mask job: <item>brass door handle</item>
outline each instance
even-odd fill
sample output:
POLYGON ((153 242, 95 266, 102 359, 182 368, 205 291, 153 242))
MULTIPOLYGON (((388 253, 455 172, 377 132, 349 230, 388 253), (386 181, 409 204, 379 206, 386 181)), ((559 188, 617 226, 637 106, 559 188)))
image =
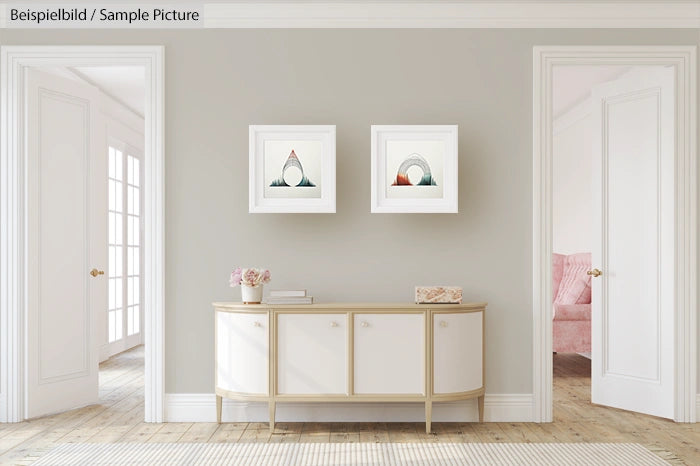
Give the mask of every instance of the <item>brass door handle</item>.
POLYGON ((89 272, 92 277, 96 277, 99 275, 104 275, 105 272, 104 271, 94 268, 89 272))
POLYGON ((595 277, 602 275, 602 271, 596 268, 593 269, 588 271, 587 270, 587 275, 589 275, 595 277))

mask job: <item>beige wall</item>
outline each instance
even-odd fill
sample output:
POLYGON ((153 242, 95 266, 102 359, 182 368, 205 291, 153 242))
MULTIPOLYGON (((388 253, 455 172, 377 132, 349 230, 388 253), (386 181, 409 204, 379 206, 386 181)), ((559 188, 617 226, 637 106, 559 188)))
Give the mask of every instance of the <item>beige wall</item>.
POLYGON ((306 287, 321 301, 410 301, 415 284, 444 283, 464 286, 466 300, 485 300, 490 303, 487 315, 487 391, 493 393, 531 393, 531 285, 532 45, 577 44, 698 44, 698 30, 350 30, 38 31, 0 30, 1 44, 165 44, 166 50, 166 391, 188 393, 213 391, 212 300, 238 300, 239 291, 227 287, 227 275, 235 265, 259 265, 271 268, 274 287, 306 287), (369 213, 370 124, 459 124, 459 215, 382 215, 369 213), (248 150, 247 131, 249 124, 337 124, 337 214, 297 215, 252 215, 247 213, 248 150))

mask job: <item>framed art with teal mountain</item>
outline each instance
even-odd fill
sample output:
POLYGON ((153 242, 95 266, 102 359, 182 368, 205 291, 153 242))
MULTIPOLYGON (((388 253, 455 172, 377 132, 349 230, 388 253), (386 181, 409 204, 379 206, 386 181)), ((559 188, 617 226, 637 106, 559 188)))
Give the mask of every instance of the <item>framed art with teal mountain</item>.
POLYGON ((331 213, 335 212, 335 125, 250 125, 249 130, 249 213, 331 213))

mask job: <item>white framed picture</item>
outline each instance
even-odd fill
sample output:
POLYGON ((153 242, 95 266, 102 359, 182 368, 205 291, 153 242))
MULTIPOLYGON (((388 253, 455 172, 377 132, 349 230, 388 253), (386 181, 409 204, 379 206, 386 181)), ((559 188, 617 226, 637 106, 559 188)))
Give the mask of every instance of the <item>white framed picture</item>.
POLYGON ((458 125, 371 125, 371 213, 458 213, 458 125))
POLYGON ((336 209, 335 137, 336 130, 334 125, 250 125, 249 130, 249 213, 334 213, 336 209))

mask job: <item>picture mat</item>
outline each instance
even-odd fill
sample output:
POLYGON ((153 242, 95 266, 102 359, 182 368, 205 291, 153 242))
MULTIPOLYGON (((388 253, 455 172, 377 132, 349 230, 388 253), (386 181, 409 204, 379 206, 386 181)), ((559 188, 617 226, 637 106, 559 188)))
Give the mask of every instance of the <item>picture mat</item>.
MULTIPOLYGON (((386 199, 443 199, 445 179, 444 172, 445 140, 394 140, 388 139, 385 144, 386 178, 386 199), (416 153, 421 155, 427 162, 430 167, 431 173, 437 185, 431 186, 410 186, 406 185, 400 186, 393 186, 399 167, 410 155, 416 153)), ((408 174, 412 174, 410 168, 408 174)), ((412 182, 418 182, 419 179, 412 182)))
POLYGON ((264 198, 274 199, 322 198, 322 172, 323 142, 319 140, 265 140, 263 147, 263 164, 264 198), (272 187, 271 184, 282 175, 282 169, 293 149, 304 170, 304 175, 315 185, 314 187, 306 186, 301 187, 291 186, 287 187, 283 186, 272 187))

